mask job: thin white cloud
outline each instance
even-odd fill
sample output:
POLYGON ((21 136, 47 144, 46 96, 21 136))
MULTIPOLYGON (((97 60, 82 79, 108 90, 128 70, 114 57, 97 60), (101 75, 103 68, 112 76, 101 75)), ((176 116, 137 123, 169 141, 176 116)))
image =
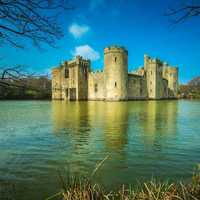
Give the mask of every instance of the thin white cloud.
POLYGON ((101 57, 100 56, 99 52, 95 51, 93 48, 88 45, 84 45, 76 47, 75 46, 75 50, 71 53, 75 56, 79 55, 86 59, 89 59, 93 61, 97 60, 101 57))
POLYGON ((69 28, 69 32, 74 36, 72 37, 79 38, 83 36, 83 35, 87 33, 90 29, 90 27, 86 25, 80 25, 76 23, 73 23, 69 28))

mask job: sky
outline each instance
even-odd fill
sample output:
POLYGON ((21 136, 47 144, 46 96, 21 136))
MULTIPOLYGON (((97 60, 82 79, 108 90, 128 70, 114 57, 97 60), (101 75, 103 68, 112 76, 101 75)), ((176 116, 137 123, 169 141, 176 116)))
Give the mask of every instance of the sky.
POLYGON ((64 61, 70 59, 79 54, 86 58, 92 59, 92 70, 98 70, 103 69, 103 49, 107 46, 115 44, 126 47, 128 51, 128 64, 129 72, 143 65, 144 53, 152 57, 157 57, 173 66, 179 66, 179 83, 186 83, 194 77, 200 75, 200 66, 199 62, 200 54, 200 17, 192 18, 183 23, 178 24, 174 27, 170 27, 170 17, 165 15, 169 7, 175 7, 174 2, 178 3, 184 0, 129 0, 70 0, 77 9, 63 12, 59 19, 60 26, 63 28, 64 36, 61 40, 57 41, 58 48, 53 48, 46 45, 42 51, 30 45, 26 50, 14 48, 8 45, 1 46, 0 50, 1 66, 21 64, 27 66, 31 70, 38 73, 46 73, 51 71, 52 67, 57 66, 64 61))

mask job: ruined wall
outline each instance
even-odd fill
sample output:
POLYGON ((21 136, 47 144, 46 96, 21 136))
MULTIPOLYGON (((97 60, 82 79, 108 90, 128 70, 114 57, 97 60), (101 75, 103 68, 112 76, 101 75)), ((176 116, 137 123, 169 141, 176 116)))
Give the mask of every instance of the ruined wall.
POLYGON ((128 96, 127 94, 128 80, 128 52, 125 48, 116 46, 112 46, 104 49, 104 72, 105 92, 105 99, 108 100, 127 100, 128 96))
POLYGON ((147 97, 147 92, 146 83, 145 79, 141 76, 140 76, 133 74, 128 74, 128 99, 146 99, 147 97))
POLYGON ((154 99, 163 99, 168 98, 168 81, 165 79, 161 77, 163 76, 159 76, 158 78, 157 76, 156 91, 156 98, 154 99))
POLYGON ((60 68, 54 68, 52 71, 52 99, 56 100, 60 100, 62 98, 61 93, 61 77, 60 68))
POLYGON ((52 69, 52 99, 81 100, 112 100, 116 101, 120 100, 137 99, 148 99, 176 98, 178 89, 178 68, 171 67, 157 59, 153 59, 146 55, 144 55, 144 66, 128 74, 128 52, 125 48, 117 46, 112 46, 104 48, 104 71, 98 72, 91 72, 90 61, 84 59, 80 56, 78 56, 74 59, 63 63, 57 68, 52 69))
POLYGON ((60 71, 61 89, 61 96, 63 100, 65 100, 70 99, 70 92, 72 93, 73 92, 71 95, 71 97, 74 96, 71 99, 72 101, 75 97, 76 99, 76 90, 74 90, 72 91, 70 88, 76 88, 78 84, 77 79, 77 71, 76 62, 68 61, 69 62, 64 62, 60 67, 60 71))
POLYGON ((90 68, 90 61, 88 60, 84 60, 81 58, 80 57, 78 68, 78 96, 78 100, 87 100, 88 98, 88 76, 90 68))
POLYGON ((145 55, 144 58, 144 60, 146 75, 147 86, 148 96, 151 99, 160 99, 167 98, 167 84, 168 84, 165 79, 164 81, 163 74, 163 63, 158 59, 151 59, 149 56, 145 55))
POLYGON ((88 79, 88 99, 91 100, 103 100, 105 99, 105 95, 104 80, 104 73, 102 72, 91 72, 90 74, 89 72, 88 79))
POLYGON ((178 94, 178 68, 176 67, 171 67, 166 64, 165 63, 163 70, 163 76, 167 81, 168 79, 168 97, 171 98, 176 98, 178 94))
POLYGON ((129 73, 134 74, 141 76, 145 76, 145 72, 144 67, 141 67, 136 70, 129 73))
POLYGON ((65 70, 66 70, 64 74, 63 72, 63 76, 65 81, 65 94, 66 100, 76 100, 78 95, 78 66, 78 62, 77 60, 73 60, 68 62, 66 67, 65 70))
POLYGON ((67 100, 85 100, 87 99, 88 89, 88 73, 90 65, 90 61, 86 60, 83 60, 82 57, 78 56, 76 58, 70 61, 65 62, 59 67, 60 73, 61 96, 62 99, 67 100))
POLYGON ((150 56, 145 55, 144 58, 144 66, 146 73, 147 86, 148 98, 152 99, 156 98, 156 86, 157 72, 156 74, 157 69, 155 68, 157 68, 157 64, 155 58, 154 60, 149 57, 150 56))
POLYGON ((163 73, 163 63, 159 60, 158 64, 157 62, 156 81, 156 99, 161 99, 166 98, 165 95, 167 89, 166 85, 166 81, 164 80, 162 75, 163 73))
POLYGON ((162 88, 163 92, 162 90, 163 96, 164 97, 162 98, 167 99, 169 94, 168 93, 168 80, 167 80, 163 78, 163 80, 161 81, 163 81, 162 85, 163 89, 162 88))

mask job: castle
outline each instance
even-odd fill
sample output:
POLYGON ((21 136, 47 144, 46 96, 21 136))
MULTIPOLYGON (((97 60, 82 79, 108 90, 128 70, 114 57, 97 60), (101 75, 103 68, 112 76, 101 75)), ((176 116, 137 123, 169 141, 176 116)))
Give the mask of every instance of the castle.
POLYGON ((58 67, 52 69, 52 99, 63 100, 109 100, 114 101, 144 99, 168 99, 177 97, 178 83, 178 68, 169 66, 168 64, 157 59, 153 59, 146 55, 144 55, 144 66, 133 72, 128 72, 128 52, 124 47, 114 46, 109 46, 104 49, 104 70, 95 72, 91 71, 91 64, 90 60, 83 59, 81 56, 77 56, 72 60, 64 62, 58 67))

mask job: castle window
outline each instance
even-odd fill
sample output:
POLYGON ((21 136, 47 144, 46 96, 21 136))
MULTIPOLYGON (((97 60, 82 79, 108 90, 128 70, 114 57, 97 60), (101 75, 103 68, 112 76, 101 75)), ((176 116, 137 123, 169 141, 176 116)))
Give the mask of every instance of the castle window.
POLYGON ((65 78, 69 78, 69 69, 67 68, 65 68, 65 78))
POLYGON ((117 61, 117 57, 115 57, 115 64, 117 61))
POLYGON ((117 86, 117 82, 115 82, 115 89, 117 86))
POLYGON ((98 92, 98 86, 97 82, 94 86, 94 91, 97 92, 98 92))

